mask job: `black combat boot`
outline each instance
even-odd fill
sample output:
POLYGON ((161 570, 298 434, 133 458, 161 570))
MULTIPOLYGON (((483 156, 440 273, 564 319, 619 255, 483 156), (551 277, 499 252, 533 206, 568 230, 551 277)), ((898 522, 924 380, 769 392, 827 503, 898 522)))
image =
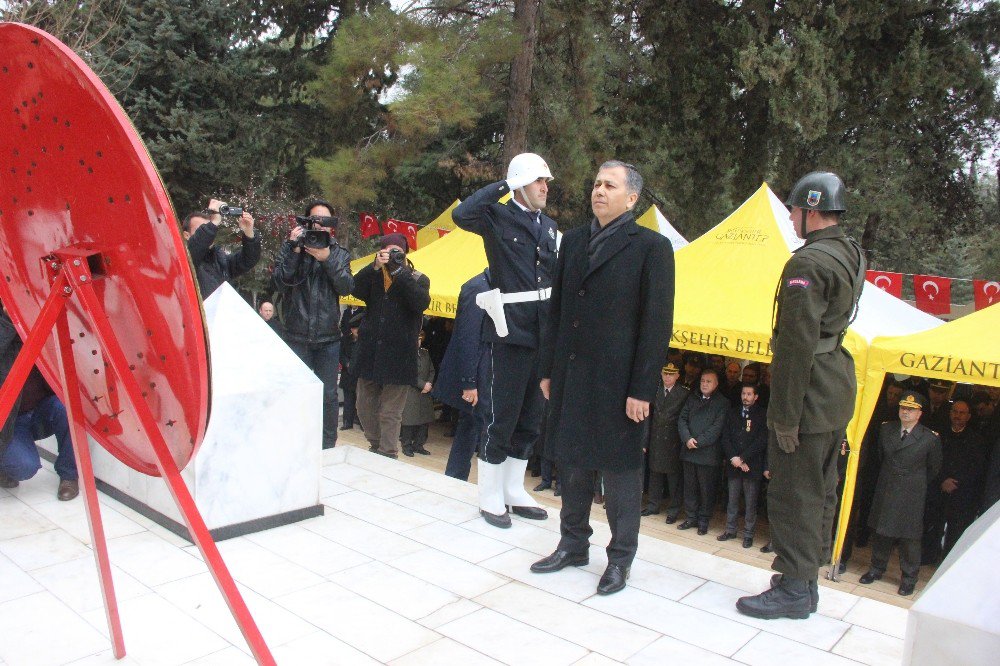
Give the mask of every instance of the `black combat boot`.
MULTIPOLYGON (((818 579, 809 580, 810 600, 810 611, 813 613, 817 612, 818 604, 818 579)), ((771 587, 773 588, 778 586, 783 576, 781 573, 773 574, 770 580, 771 587)))
POLYGON ((782 576, 778 585, 754 596, 743 597, 738 600, 736 606, 739 612, 745 615, 761 619, 774 619, 786 617, 793 619, 807 619, 811 613, 812 596, 809 581, 782 576))

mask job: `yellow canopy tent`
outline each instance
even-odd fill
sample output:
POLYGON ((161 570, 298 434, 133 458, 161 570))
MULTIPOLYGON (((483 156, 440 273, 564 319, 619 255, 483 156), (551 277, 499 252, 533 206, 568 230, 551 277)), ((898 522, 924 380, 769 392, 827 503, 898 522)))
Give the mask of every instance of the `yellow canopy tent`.
POLYGON ((461 201, 457 199, 436 218, 422 228, 417 233, 417 250, 423 249, 444 236, 439 231, 450 231, 457 228, 452 218, 452 211, 461 201))
MULTIPOLYGON (((993 306, 948 323, 907 335, 875 337, 869 347, 865 380, 863 390, 859 390, 860 404, 855 416, 855 440, 859 440, 867 428, 879 398, 885 375, 893 373, 995 386, 1000 386, 1000 348, 996 343, 996 331, 1000 330, 1000 307, 993 306)), ((853 482, 849 491, 845 484, 845 489, 837 542, 839 547, 845 533, 853 499, 853 482)), ((847 475, 848 481, 855 480, 856 456, 852 455, 852 464, 847 475)), ((838 547, 835 551, 835 561, 839 561, 840 551, 838 547)))

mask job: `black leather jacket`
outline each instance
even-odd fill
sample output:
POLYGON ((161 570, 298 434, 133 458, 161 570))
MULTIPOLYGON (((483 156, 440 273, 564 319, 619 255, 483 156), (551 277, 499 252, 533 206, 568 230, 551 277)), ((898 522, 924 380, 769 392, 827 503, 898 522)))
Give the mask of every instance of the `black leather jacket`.
POLYGON ((295 243, 286 240, 281 249, 273 275, 275 286, 284 296, 282 309, 285 328, 284 339, 289 342, 316 343, 334 342, 341 338, 339 297, 349 294, 355 285, 350 269, 350 254, 334 242, 330 247, 330 256, 324 261, 318 261, 304 251, 298 253, 294 252, 295 243))

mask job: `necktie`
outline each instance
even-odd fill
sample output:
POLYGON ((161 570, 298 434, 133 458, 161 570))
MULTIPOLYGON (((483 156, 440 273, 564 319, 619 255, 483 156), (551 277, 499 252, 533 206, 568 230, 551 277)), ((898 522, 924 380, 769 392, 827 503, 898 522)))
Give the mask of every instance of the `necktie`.
POLYGON ((903 441, 906 437, 908 433, 908 431, 904 429, 902 432, 901 436, 900 441, 903 441))
POLYGON ((742 410, 742 416, 745 420, 748 416, 748 410, 744 407, 742 410))

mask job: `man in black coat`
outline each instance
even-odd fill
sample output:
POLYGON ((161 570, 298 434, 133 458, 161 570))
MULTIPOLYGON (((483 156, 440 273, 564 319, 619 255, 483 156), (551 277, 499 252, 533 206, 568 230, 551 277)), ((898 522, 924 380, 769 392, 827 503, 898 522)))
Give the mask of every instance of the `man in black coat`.
POLYGON ((534 446, 538 439, 544 406, 539 388, 538 359, 539 338, 546 319, 552 272, 556 255, 556 226, 554 220, 543 214, 551 172, 543 159, 532 153, 523 153, 512 158, 505 181, 490 184, 471 195, 451 213, 458 227, 481 236, 488 261, 493 290, 476 297, 490 316, 484 323, 482 373, 491 380, 478 387, 477 413, 483 432, 479 448, 478 480, 480 513, 488 524, 503 528, 511 527, 508 505, 515 514, 530 519, 545 519, 548 515, 524 489, 524 474, 534 446), (497 203, 509 191, 513 196, 507 204, 497 203))
POLYGON ((913 593, 920 565, 925 502, 928 488, 937 477, 941 467, 942 455, 938 434, 918 422, 927 403, 925 396, 912 391, 905 391, 899 403, 899 422, 886 422, 880 429, 877 446, 880 459, 880 470, 870 517, 872 559, 869 571, 860 578, 860 584, 869 584, 881 578, 886 569, 892 546, 898 545, 902 577, 898 592, 905 596, 913 593))
POLYGON ((328 202, 316 200, 306 206, 309 229, 323 241, 324 247, 311 247, 300 242, 307 229, 302 222, 293 228, 280 250, 273 276, 275 287, 284 294, 283 311, 285 330, 284 341, 323 383, 323 411, 322 444, 324 449, 335 447, 337 441, 338 401, 337 391, 341 336, 339 298, 350 293, 354 284, 350 269, 350 256, 347 250, 339 246, 331 230, 336 230, 337 221, 328 202))
POLYGON ((432 393, 435 398, 459 411, 459 417, 445 471, 446 475, 467 481, 471 470, 471 459, 476 450, 480 433, 479 421, 473 413, 478 403, 478 369, 483 347, 481 336, 485 313, 476 303, 476 297, 492 288, 489 279, 489 269, 464 283, 460 290, 453 331, 440 366, 440 370, 432 393))
POLYGON ((603 595, 623 590, 637 548, 641 506, 643 457, 650 404, 656 394, 660 371, 665 363, 672 327, 674 291, 674 265, 672 247, 665 237, 637 225, 631 212, 642 189, 642 179, 635 168, 615 160, 601 165, 590 196, 595 217, 590 224, 565 233, 554 277, 550 317, 541 352, 541 390, 550 401, 546 432, 546 451, 559 466, 563 502, 560 515, 562 536, 555 552, 530 567, 536 574, 557 571, 569 565, 580 566, 589 562, 590 513, 594 492, 594 471, 603 475, 605 506, 612 535, 607 551, 609 563, 596 590, 603 595))
POLYGON ((237 221, 241 231, 241 249, 231 253, 214 245, 218 230, 223 218, 219 211, 221 207, 227 204, 212 198, 207 209, 190 213, 183 220, 182 229, 195 270, 200 293, 203 299, 212 294, 222 283, 248 272, 256 265, 261 255, 261 241, 254 231, 254 218, 244 210, 237 221))
MULTIPOLYGON (((964 400, 954 400, 951 405, 949 426, 939 433, 942 446, 943 460, 938 487, 930 490, 940 508, 944 532, 944 547, 943 556, 946 557, 966 529, 975 521, 981 503, 989 452, 985 441, 975 429, 970 426, 971 412, 969 403, 964 400)), ((939 530, 936 534, 939 544, 941 535, 939 530)))
POLYGON ((428 277, 417 271, 405 256, 409 244, 403 234, 393 233, 382 237, 373 263, 360 270, 355 279, 352 295, 365 303, 366 313, 359 330, 357 369, 357 412, 372 452, 391 458, 397 457, 402 414, 408 387, 417 384, 418 335, 422 325, 423 314, 430 302, 430 282, 428 277))
POLYGON ((763 476, 767 440, 766 411, 757 404, 759 395, 757 385, 747 384, 741 388, 740 401, 730 409, 722 436, 723 462, 728 482, 727 522, 725 532, 716 539, 722 542, 737 537, 737 521, 741 495, 745 505, 745 520, 742 546, 749 549, 752 545, 756 521, 757 500, 763 476))
POLYGON ((647 452, 649 471, 648 504, 642 511, 642 516, 659 514, 659 506, 666 488, 669 493, 669 500, 666 514, 666 524, 673 524, 679 514, 683 498, 683 476, 680 455, 682 445, 678 429, 679 416, 690 391, 679 382, 679 367, 673 362, 668 362, 661 371, 662 388, 658 389, 651 410, 647 452))
POLYGON ((699 390, 691 393, 681 411, 678 421, 678 429, 681 441, 681 460, 683 464, 685 521, 678 525, 679 531, 697 527, 698 535, 705 535, 713 512, 716 496, 716 482, 722 461, 721 438, 730 404, 718 391, 719 379, 718 372, 713 368, 707 368, 700 373, 699 390))

